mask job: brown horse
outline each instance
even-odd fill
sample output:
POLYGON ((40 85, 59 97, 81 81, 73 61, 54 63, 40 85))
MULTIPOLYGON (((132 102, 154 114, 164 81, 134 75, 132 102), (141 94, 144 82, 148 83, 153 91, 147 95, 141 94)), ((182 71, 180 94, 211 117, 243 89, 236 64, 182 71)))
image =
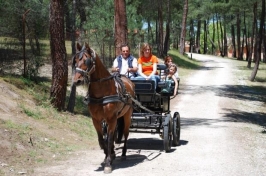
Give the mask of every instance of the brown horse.
POLYGON ((73 65, 76 69, 73 81, 78 85, 86 79, 88 83, 88 96, 87 100, 88 104, 88 108, 92 117, 93 123, 98 135, 98 139, 100 147, 104 150, 105 156, 105 160, 104 173, 112 173, 112 161, 115 157, 114 144, 114 133, 116 128, 118 117, 119 119, 123 118, 124 124, 123 134, 124 136, 124 145, 122 151, 122 158, 126 158, 127 145, 127 141, 129 133, 129 129, 131 121, 131 117, 133 110, 132 101, 131 97, 135 97, 134 92, 135 88, 133 83, 126 77, 115 74, 114 75, 110 74, 101 61, 98 56, 93 49, 92 50, 86 42, 83 47, 77 42, 77 52, 73 59, 73 65), (104 121, 107 125, 107 138, 103 138, 102 122, 104 121))

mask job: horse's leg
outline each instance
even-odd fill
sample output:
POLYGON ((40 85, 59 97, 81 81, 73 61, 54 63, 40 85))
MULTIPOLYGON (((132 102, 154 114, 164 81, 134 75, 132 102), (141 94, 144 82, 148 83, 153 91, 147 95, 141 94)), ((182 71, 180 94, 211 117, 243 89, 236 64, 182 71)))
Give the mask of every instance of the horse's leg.
POLYGON ((120 144, 123 136, 124 126, 124 117, 121 117, 117 119, 117 141, 114 141, 118 144, 120 144))
POLYGON ((122 151, 122 155, 121 159, 124 160, 122 159, 126 159, 127 145, 127 141, 129 133, 129 130, 131 122, 131 117, 133 110, 131 107, 126 114, 124 116, 124 132, 123 130, 124 138, 125 138, 124 141, 124 145, 122 151))
POLYGON ((94 126, 96 130, 98 136, 98 140, 100 148, 103 149, 106 156, 107 158, 107 148, 104 142, 103 135, 102 126, 102 122, 96 119, 92 118, 94 126))
POLYGON ((113 117, 112 121, 108 121, 107 124, 108 122, 108 152, 107 157, 105 161, 104 173, 111 173, 112 171, 112 162, 115 157, 114 146, 114 133, 116 126, 117 122, 116 120, 118 119, 114 118, 113 117))

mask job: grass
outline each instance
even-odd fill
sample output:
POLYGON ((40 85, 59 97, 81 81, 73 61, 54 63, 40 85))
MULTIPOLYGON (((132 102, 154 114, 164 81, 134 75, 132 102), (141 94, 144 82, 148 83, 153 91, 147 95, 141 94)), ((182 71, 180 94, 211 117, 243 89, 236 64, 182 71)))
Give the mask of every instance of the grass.
POLYGON ((49 80, 38 82, 30 80, 17 76, 5 76, 0 78, 0 86, 9 85, 4 90, 10 90, 19 95, 17 99, 9 98, 10 104, 18 104, 17 109, 6 114, 1 114, 0 125, 1 132, 0 137, 2 142, 8 141, 9 147, 6 148, 12 148, 12 153, 5 151, 0 154, 0 158, 3 158, 5 162, 17 168, 24 165, 28 165, 28 171, 32 170, 36 165, 40 165, 63 159, 70 154, 76 151, 88 149, 92 147, 98 146, 96 134, 91 119, 87 115, 83 113, 87 107, 80 102, 82 100, 78 95, 77 102, 78 100, 77 107, 80 111, 76 112, 80 115, 75 115, 65 112, 57 112, 50 104, 49 96, 50 84, 49 80), (23 150, 20 150, 19 146, 23 146, 23 150), (3 118, 7 115, 7 119, 3 118))
POLYGON ((257 86, 265 86, 266 80, 266 63, 260 62, 259 68, 258 70, 254 81, 249 81, 250 78, 253 70, 254 68, 254 63, 251 64, 251 68, 247 68, 247 62, 245 61, 241 61, 234 59, 232 59, 236 66, 236 68, 234 71, 235 75, 238 79, 239 82, 242 82, 243 85, 253 86, 255 90, 257 86))
POLYGON ((172 49, 174 50, 170 50, 168 53, 173 59, 174 62, 177 63, 178 67, 180 68, 192 70, 198 69, 201 65, 201 63, 193 59, 191 59, 185 54, 186 55, 182 55, 177 51, 179 50, 172 49))
POLYGON ((186 55, 181 55, 178 50, 173 49, 169 51, 168 54, 169 55, 173 58, 173 62, 177 64, 178 66, 178 73, 181 80, 182 82, 182 79, 185 79, 190 75, 196 70, 200 68, 202 65, 202 63, 195 60, 194 59, 192 60, 185 54, 186 55))

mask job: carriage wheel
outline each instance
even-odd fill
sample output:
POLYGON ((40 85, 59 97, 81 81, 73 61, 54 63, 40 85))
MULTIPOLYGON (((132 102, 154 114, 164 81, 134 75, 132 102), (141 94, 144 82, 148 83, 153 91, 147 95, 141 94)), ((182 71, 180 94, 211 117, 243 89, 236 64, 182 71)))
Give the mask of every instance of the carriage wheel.
POLYGON ((178 146, 180 141, 180 129, 181 131, 180 122, 180 116, 178 112, 176 112, 174 113, 173 122, 173 144, 174 146, 178 146))
POLYGON ((165 152, 169 152, 171 148, 172 142, 172 119, 170 114, 167 114, 166 118, 165 119, 163 131, 164 146, 165 152))

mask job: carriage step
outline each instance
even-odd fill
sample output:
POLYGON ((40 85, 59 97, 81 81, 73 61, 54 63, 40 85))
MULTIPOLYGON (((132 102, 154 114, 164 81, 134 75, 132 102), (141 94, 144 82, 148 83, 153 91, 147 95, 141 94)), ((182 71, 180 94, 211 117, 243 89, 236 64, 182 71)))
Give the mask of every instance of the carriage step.
POLYGON ((129 132, 134 133, 146 133, 157 134, 161 134, 161 132, 156 130, 152 130, 146 129, 147 130, 142 129, 142 130, 134 128, 135 129, 132 129, 130 128, 129 132))

